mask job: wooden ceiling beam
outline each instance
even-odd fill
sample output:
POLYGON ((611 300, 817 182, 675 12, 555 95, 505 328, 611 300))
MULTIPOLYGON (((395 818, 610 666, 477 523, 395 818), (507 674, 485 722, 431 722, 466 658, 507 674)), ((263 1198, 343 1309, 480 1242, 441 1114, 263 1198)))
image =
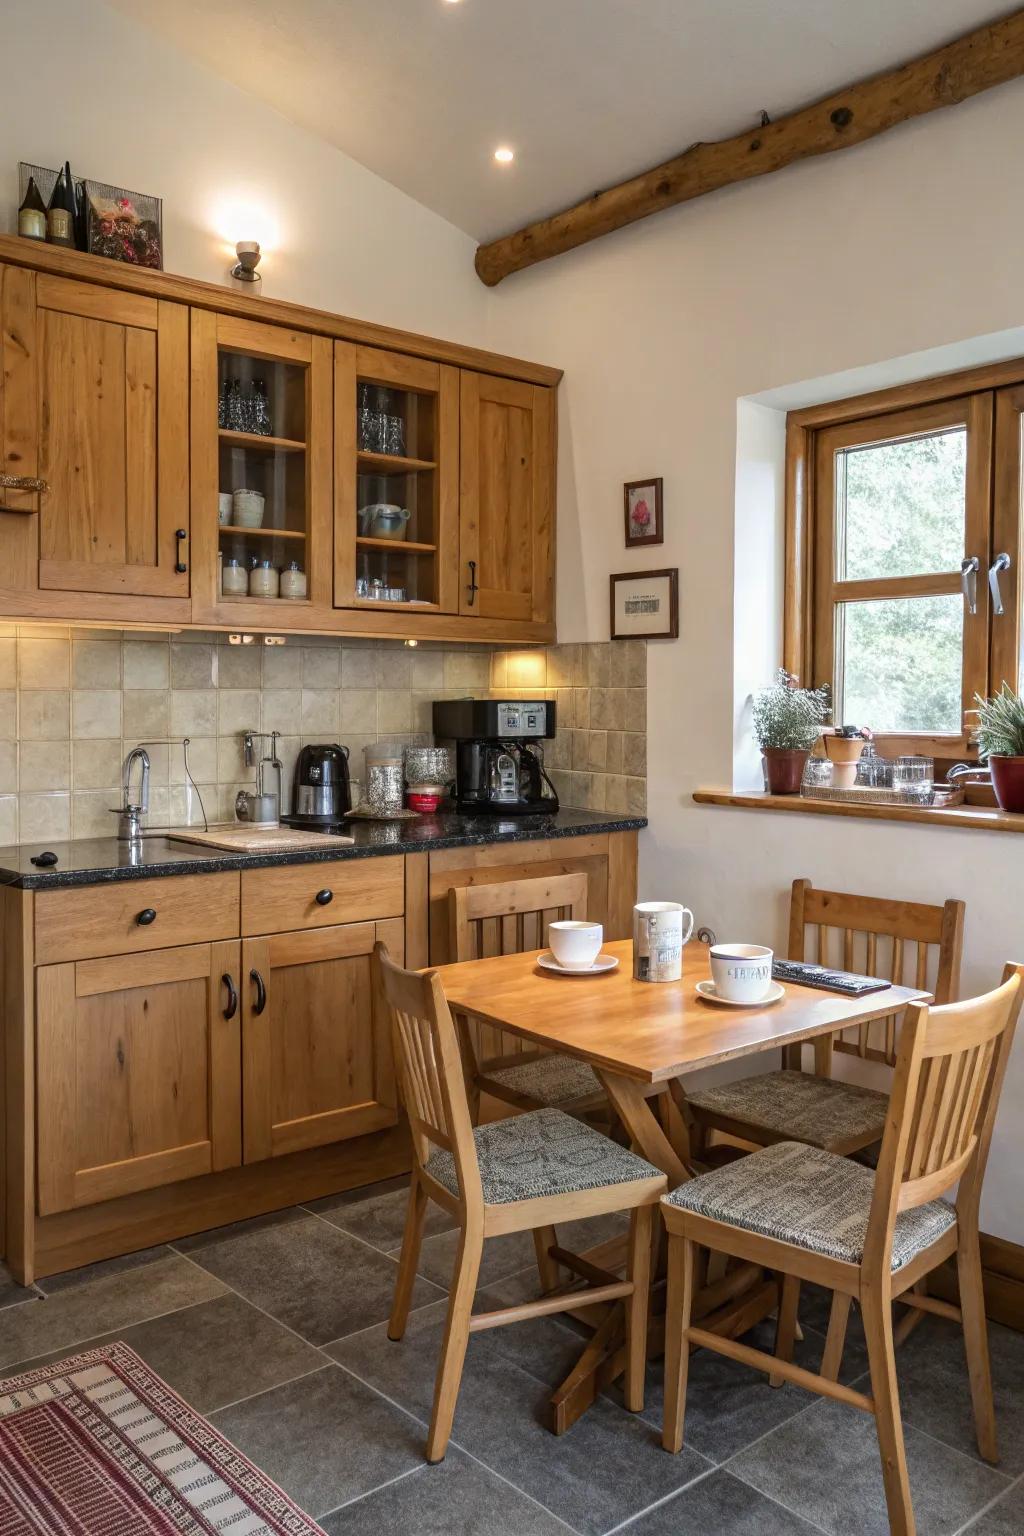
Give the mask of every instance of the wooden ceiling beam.
POLYGON ((774 172, 802 159, 854 146, 915 117, 952 105, 1024 74, 1024 10, 1018 10, 906 65, 853 85, 819 102, 727 140, 695 144, 674 159, 595 195, 564 211, 477 248, 475 268, 485 285, 494 286, 511 274, 575 248, 655 213, 732 184, 774 172))

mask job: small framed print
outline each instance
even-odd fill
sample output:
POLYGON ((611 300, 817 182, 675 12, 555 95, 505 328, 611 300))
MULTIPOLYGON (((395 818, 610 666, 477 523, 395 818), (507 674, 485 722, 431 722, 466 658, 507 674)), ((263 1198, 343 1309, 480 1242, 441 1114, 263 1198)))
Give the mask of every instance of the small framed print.
POLYGON ((624 490, 625 543, 627 547, 659 544, 663 543, 663 482, 660 477, 625 483, 624 490))
POLYGON ((650 639, 676 639, 679 631, 678 592, 678 569, 658 570, 610 575, 610 630, 612 639, 638 637, 650 639))

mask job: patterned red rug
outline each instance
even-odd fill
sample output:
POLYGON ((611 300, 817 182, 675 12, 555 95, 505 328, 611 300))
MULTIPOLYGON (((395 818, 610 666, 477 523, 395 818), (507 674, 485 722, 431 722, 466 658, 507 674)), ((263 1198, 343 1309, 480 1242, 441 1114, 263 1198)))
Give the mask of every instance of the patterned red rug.
POLYGON ((0 1382, 0 1536, 324 1536, 320 1527, 175 1393, 125 1344, 115 1343, 0 1382))

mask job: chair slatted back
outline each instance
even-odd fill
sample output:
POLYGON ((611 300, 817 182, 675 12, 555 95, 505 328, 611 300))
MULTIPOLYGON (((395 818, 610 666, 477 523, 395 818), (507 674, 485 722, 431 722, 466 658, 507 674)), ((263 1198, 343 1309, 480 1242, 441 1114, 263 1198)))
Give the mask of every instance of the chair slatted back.
POLYGON ((868 1249, 887 1254, 897 1213, 939 1198, 959 1180, 957 1207, 960 1222, 975 1222, 996 1111, 1024 992, 1024 966, 1008 965, 1000 988, 970 1001, 936 1007, 912 1005, 906 1009, 885 1135, 882 1144, 868 1234, 868 1249))
MULTIPOLYGON (((815 889, 807 879, 793 881, 790 915, 789 958, 808 960, 837 969, 882 977, 894 983, 931 991, 937 1004, 951 1003, 959 994, 963 935, 964 903, 950 899, 940 906, 853 895, 815 889)), ((856 1026, 833 1037, 833 1050, 892 1067, 896 1065, 900 1015, 896 1013, 856 1026)))
MULTIPOLYGON (((458 888, 449 891, 450 955, 456 962, 526 952, 546 945, 551 921, 586 920, 588 880, 585 873, 570 873, 458 888)), ((544 1052, 517 1037, 492 1027, 469 1022, 469 1035, 482 1067, 527 1052, 533 1057, 544 1052)))
POLYGON ((425 1169, 435 1146, 452 1153, 464 1199, 482 1198, 479 1171, 461 1057, 454 1023, 437 973, 409 972, 392 961, 384 945, 377 943, 375 953, 383 993, 392 1015, 396 1059, 417 1162, 425 1169))

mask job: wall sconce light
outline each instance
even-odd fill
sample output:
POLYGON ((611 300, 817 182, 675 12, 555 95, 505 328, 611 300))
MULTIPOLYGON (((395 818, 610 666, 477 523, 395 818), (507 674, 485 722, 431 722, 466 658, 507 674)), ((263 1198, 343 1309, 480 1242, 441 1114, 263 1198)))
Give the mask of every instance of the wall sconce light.
POLYGON ((238 263, 231 269, 230 276, 234 279, 254 286, 261 284, 262 275, 256 270, 261 259, 261 249, 258 241, 238 241, 235 247, 238 263))

